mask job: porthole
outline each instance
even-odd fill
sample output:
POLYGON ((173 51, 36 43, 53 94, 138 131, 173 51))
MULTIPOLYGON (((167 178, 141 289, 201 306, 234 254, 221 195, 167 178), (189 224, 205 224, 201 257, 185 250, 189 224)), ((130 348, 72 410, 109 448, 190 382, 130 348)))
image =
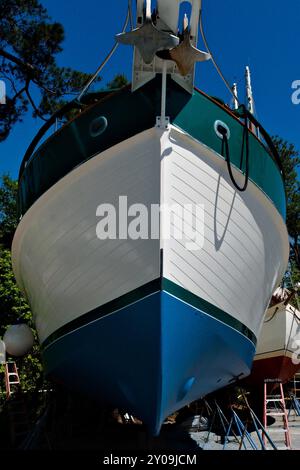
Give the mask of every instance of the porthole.
POLYGON ((97 137, 104 133, 107 128, 108 124, 106 117, 102 116, 100 116, 92 121, 90 125, 90 135, 93 137, 97 137))

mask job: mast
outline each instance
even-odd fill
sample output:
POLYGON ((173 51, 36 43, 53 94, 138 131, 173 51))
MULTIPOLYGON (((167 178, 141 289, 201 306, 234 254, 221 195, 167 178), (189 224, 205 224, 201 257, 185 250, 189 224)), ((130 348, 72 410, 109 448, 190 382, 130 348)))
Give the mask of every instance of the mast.
MULTIPOLYGON (((248 109, 250 113, 254 115, 255 111, 254 102, 253 92, 252 88, 251 77, 250 67, 246 66, 245 72, 246 88, 246 94, 248 109)), ((250 123, 249 126, 250 130, 257 135, 258 138, 260 138, 260 133, 258 128, 257 130, 253 123, 250 123)))
POLYGON ((251 80, 251 75, 249 66, 246 66, 245 74, 246 82, 246 92, 248 107, 249 112, 253 114, 254 114, 254 103, 252 87, 251 80))
POLYGON ((234 95, 233 102, 233 109, 236 110, 237 110, 239 106, 238 99, 238 92, 237 83, 233 83, 232 90, 234 95))

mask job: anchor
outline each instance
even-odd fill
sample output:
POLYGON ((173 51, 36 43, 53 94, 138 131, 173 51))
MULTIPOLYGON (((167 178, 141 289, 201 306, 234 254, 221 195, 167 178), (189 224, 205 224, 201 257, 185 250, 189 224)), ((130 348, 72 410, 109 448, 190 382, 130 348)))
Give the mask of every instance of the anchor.
POLYGON ((196 62, 202 62, 211 59, 211 55, 205 52, 201 51, 192 45, 191 40, 190 31, 188 23, 188 19, 185 14, 184 21, 183 41, 176 47, 170 50, 157 51, 156 55, 160 58, 166 60, 171 60, 175 62, 181 75, 185 76, 189 74, 193 68, 196 62))
POLYGON ((150 64, 154 59, 155 55, 159 50, 168 49, 172 49, 177 46, 179 42, 179 38, 176 36, 167 32, 158 30, 153 23, 151 16, 151 0, 146 0, 146 17, 143 25, 127 33, 121 33, 116 36, 116 41, 123 44, 137 47, 145 63, 150 64))

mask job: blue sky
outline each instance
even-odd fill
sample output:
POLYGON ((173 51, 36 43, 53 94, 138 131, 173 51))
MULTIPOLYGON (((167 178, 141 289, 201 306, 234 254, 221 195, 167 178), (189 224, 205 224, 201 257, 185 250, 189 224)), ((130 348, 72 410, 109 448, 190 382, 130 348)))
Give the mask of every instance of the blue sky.
MULTIPOLYGON (((299 28, 300 20, 300 0, 290 0, 284 2, 277 0, 252 0, 247 2, 239 0, 203 0, 204 22, 207 38, 216 59, 229 82, 238 81, 240 99, 244 99, 244 67, 249 64, 252 71, 253 87, 258 118, 271 135, 278 134, 294 144, 300 151, 300 106, 293 105, 291 99, 292 90, 291 85, 294 80, 300 80, 300 64, 298 47, 300 36, 299 28)), ((65 29, 64 51, 58 56, 59 65, 70 66, 88 72, 94 71, 113 44, 115 34, 121 31, 127 7, 127 0, 113 0, 109 2, 101 0, 41 0, 53 20, 61 22, 65 29)), ((0 173, 9 172, 12 177, 17 177, 19 165, 27 147, 38 129, 43 123, 39 120, 33 120, 28 114, 23 123, 18 124, 7 141, 0 143, 0 173)), ((224 86, 210 62, 197 65, 197 74, 196 85, 212 96, 218 96, 228 102, 230 98, 224 86)), ((104 84, 117 73, 125 73, 130 80, 131 75, 132 49, 121 45, 116 54, 106 67, 102 74, 104 84)))

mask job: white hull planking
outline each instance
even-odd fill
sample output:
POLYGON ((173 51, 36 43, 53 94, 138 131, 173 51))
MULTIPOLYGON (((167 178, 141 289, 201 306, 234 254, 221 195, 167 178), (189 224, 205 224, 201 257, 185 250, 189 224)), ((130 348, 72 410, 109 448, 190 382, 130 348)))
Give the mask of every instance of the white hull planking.
MULTIPOLYGON (((171 125, 169 132, 150 129, 95 156, 72 171, 44 194, 26 213, 18 227, 13 244, 13 264, 16 278, 28 296, 35 317, 38 332, 41 342, 62 325, 160 276, 160 247, 164 250, 162 275, 223 310, 244 324, 257 336, 272 293, 284 273, 289 253, 287 233, 284 222, 273 204, 256 185, 250 182, 246 193, 238 193, 231 184, 225 162, 218 154, 171 125), (188 251, 181 240, 111 240, 100 241, 96 236, 96 209, 99 204, 110 203, 118 207, 118 195, 128 195, 128 204, 143 203, 149 208, 151 204, 165 203, 174 204, 204 204, 204 246, 197 251, 188 251)), ((235 177, 242 180, 244 176, 234 170, 235 177)), ((161 231, 168 218, 161 217, 161 231)))
MULTIPOLYGON (((256 185, 250 182, 246 191, 242 193, 235 190, 229 178, 226 162, 210 149, 196 141, 184 133, 173 128, 163 147, 172 146, 172 154, 163 158, 163 202, 186 204, 205 204, 205 230, 203 248, 196 252, 186 250, 179 241, 174 238, 164 245, 164 276, 175 282, 236 318, 250 329, 257 336, 260 330, 264 314, 273 291, 283 276, 289 256, 289 244, 285 225, 281 217, 273 204, 256 185)), ((235 177, 241 186, 245 177, 235 170, 235 177)))

